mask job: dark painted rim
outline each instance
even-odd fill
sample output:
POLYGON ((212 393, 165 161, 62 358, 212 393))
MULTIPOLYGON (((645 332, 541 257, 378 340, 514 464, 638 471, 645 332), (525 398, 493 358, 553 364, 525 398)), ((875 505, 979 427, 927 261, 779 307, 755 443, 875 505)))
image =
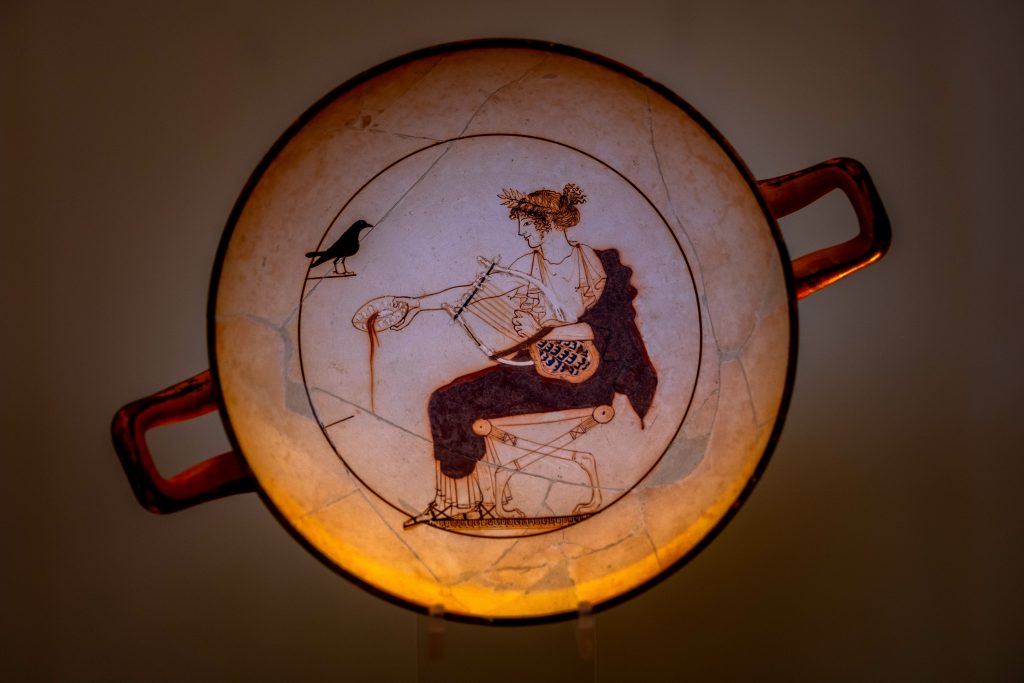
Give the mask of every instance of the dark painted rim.
MULTIPOLYGON (((757 186, 757 182, 741 158, 721 133, 688 103, 668 88, 636 71, 611 59, 573 47, 532 39, 496 38, 464 41, 433 46, 396 57, 351 78, 329 92, 297 118, 269 149, 249 177, 233 207, 218 246, 212 271, 207 310, 207 338, 212 382, 216 393, 219 412, 228 438, 235 452, 244 457, 230 421, 220 389, 216 351, 215 314, 218 286, 225 254, 237 222, 256 185, 275 158, 299 131, 334 100, 360 84, 401 65, 424 58, 475 49, 513 48, 528 49, 573 57, 599 65, 626 76, 651 89, 685 112, 721 147, 739 171, 756 199, 770 227, 779 255, 787 289, 790 343, 785 382, 777 417, 763 455, 736 500, 710 531, 687 553, 651 579, 615 597, 593 606, 594 614, 620 604, 658 584, 696 556, 724 529, 752 492, 768 464, 780 437, 791 397, 795 379, 798 333, 796 286, 789 255, 779 228, 757 186)), ((257 493, 278 521, 299 544, 332 570, 371 593, 389 602, 426 615, 430 607, 402 599, 354 576, 337 565, 306 540, 282 514, 254 477, 257 493)), ((559 622, 574 618, 580 613, 576 609, 542 616, 492 618, 444 612, 444 618, 463 623, 518 626, 559 622)))

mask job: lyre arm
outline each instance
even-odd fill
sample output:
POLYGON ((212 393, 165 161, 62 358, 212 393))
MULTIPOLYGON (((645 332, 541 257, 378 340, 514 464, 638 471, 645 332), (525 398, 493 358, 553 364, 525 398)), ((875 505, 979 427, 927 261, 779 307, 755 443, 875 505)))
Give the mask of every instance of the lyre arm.
POLYGON ((518 361, 509 359, 503 356, 511 355, 533 343, 548 333, 551 328, 542 328, 541 332, 525 340, 513 348, 504 350, 500 354, 479 339, 463 316, 455 317, 458 309, 445 303, 444 308, 451 315, 453 320, 465 331, 467 335, 483 354, 490 359, 506 365, 521 366, 533 365, 533 360, 518 361))
POLYGON ((489 347, 480 340, 474 333, 471 328, 459 314, 462 309, 446 303, 441 305, 451 316, 453 321, 457 322, 470 338, 473 342, 487 357, 494 358, 495 354, 494 350, 489 347))

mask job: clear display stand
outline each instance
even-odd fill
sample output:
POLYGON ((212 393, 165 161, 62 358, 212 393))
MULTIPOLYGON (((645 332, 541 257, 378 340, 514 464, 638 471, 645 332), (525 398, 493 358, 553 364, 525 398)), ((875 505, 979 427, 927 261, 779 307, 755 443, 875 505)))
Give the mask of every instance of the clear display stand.
POLYGON ((464 624, 445 620, 443 610, 438 606, 430 608, 428 615, 417 615, 418 682, 422 683, 449 682, 481 678, 493 683, 518 682, 532 680, 558 680, 567 683, 593 683, 596 679, 597 640, 596 635, 596 619, 591 604, 581 603, 576 619, 551 624, 499 627, 464 624))

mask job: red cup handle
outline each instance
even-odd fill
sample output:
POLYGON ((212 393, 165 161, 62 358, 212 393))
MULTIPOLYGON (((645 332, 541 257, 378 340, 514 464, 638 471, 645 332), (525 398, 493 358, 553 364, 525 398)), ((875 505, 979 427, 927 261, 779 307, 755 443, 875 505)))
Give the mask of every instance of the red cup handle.
POLYGON ((851 240, 815 251, 795 259, 792 264, 795 277, 797 298, 803 298, 876 261, 884 255, 891 243, 891 227, 886 212, 868 172, 860 162, 847 158, 835 158, 794 173, 758 181, 759 189, 774 218, 778 219, 805 207, 836 188, 842 190, 851 202, 859 222, 859 234, 851 240))
POLYGON ((150 511, 162 514, 174 512, 206 501, 234 494, 256 490, 255 480, 242 460, 235 452, 230 451, 199 463, 170 478, 165 478, 159 474, 145 439, 146 431, 159 426, 184 421, 215 411, 218 407, 209 369, 162 391, 126 405, 117 412, 111 426, 114 447, 139 502, 150 511))

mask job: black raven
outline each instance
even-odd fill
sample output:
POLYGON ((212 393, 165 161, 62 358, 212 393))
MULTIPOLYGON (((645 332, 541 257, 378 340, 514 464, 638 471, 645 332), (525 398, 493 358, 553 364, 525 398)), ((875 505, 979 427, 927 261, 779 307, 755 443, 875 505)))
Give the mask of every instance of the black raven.
POLYGON ((315 267, 331 259, 334 261, 333 268, 335 273, 339 275, 350 274, 345 265, 345 259, 357 253, 359 249, 359 234, 364 229, 374 227, 364 220, 360 219, 355 222, 327 249, 323 251, 314 251, 306 253, 306 257, 315 259, 310 267, 315 267), (336 267, 340 259, 344 272, 339 274, 336 267))

